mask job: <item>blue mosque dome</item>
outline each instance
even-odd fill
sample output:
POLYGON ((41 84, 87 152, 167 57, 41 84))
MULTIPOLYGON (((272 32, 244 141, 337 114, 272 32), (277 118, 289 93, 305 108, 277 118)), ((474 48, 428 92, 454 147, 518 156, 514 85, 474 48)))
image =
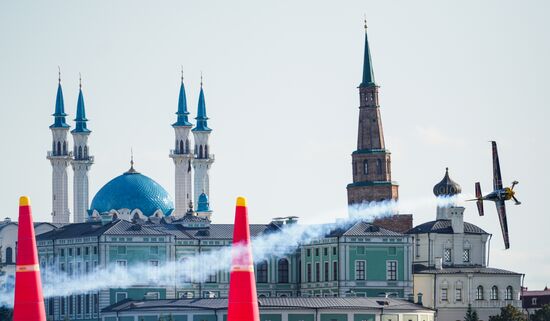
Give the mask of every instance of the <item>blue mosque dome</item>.
POLYGON ((145 216, 152 216, 158 209, 165 215, 170 215, 174 208, 173 202, 167 191, 159 184, 150 178, 134 170, 133 165, 127 172, 111 180, 100 189, 91 202, 90 214, 95 210, 100 213, 108 212, 112 210, 128 209, 131 211, 138 208, 145 216))

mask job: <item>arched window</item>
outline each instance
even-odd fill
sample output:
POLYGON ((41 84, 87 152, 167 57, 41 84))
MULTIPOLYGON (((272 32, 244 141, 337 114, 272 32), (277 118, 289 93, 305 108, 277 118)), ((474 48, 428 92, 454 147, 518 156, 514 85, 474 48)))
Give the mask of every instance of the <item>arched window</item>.
POLYGON ((379 159, 378 158, 376 162, 377 174, 382 174, 383 170, 382 172, 382 161, 379 159))
POLYGON ((208 149, 208 145, 205 145, 204 150, 205 158, 208 158, 209 156, 208 149))
POLYGON ((289 281, 289 263, 287 259, 283 258, 278 261, 278 283, 288 283, 289 281))
POLYGON ((363 161, 364 175, 368 175, 368 161, 366 160, 363 161))
POLYGON ((88 147, 86 146, 84 146, 84 158, 86 158, 87 160, 88 156, 88 147))
POLYGON ((185 153, 184 152, 184 147, 183 140, 180 140, 179 145, 179 150, 177 152, 181 154, 185 153))
POLYGON ((56 153, 53 154, 57 155, 61 155, 61 144, 58 140, 57 145, 57 149, 56 153))
POLYGON ((76 159, 82 159, 82 148, 80 145, 78 148, 78 158, 76 159))
POLYGON ((67 146, 66 142, 63 142, 63 155, 67 155, 67 146))
POLYGON ((5 263, 8 264, 14 263, 13 262, 13 251, 11 247, 7 247, 6 250, 6 256, 5 263))
POLYGON ((188 154, 190 149, 190 144, 189 139, 186 139, 185 149, 185 153, 188 154))
POLYGON ((505 299, 508 300, 513 300, 513 290, 512 286, 508 286, 506 289, 506 294, 505 299))
POLYGON ((203 157, 203 147, 201 144, 199 147, 199 157, 197 158, 202 159, 203 157))
POLYGON ((476 300, 483 300, 484 298, 483 289, 483 285, 482 287, 481 285, 477 287, 476 294, 476 300))
POLYGON ((492 300, 498 300, 498 288, 497 286, 493 286, 491 289, 491 293, 490 298, 492 300))
POLYGON ((268 265, 266 260, 259 262, 257 265, 256 274, 257 272, 257 282, 260 283, 267 283, 268 273, 268 265))

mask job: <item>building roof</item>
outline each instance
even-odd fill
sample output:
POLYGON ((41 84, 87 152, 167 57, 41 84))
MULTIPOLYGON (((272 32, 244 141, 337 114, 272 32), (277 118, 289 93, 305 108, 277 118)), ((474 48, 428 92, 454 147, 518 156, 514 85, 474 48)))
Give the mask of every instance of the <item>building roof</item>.
POLYGON ((116 220, 108 229, 103 232, 103 234, 108 235, 140 235, 163 236, 170 236, 170 234, 160 230, 159 228, 154 228, 155 225, 149 226, 141 224, 135 224, 131 222, 124 220, 116 220))
POLYGON ((183 80, 183 76, 182 76, 180 89, 179 93, 178 104, 178 109, 176 113, 177 117, 177 119, 176 123, 172 124, 173 127, 182 126, 192 126, 192 124, 188 121, 188 117, 189 113, 187 109, 186 95, 183 80))
MULTIPOLYGON (((422 306, 402 299, 382 298, 350 297, 313 298, 301 297, 294 297, 290 298, 258 298, 258 304, 260 308, 305 309, 336 309, 377 310, 379 309, 390 310, 422 310, 431 312, 432 310, 422 306)), ((202 298, 198 299, 160 300, 147 300, 141 301, 125 300, 107 307, 102 310, 103 313, 114 312, 124 312, 150 310, 164 310, 199 309, 209 309, 213 310, 226 309, 228 304, 228 298, 215 298, 209 299, 202 298)))
POLYGON ((132 169, 108 182, 96 194, 91 203, 90 212, 96 211, 100 213, 104 213, 113 210, 127 209, 131 210, 138 209, 146 216, 152 216, 157 210, 161 210, 164 215, 170 215, 174 208, 173 202, 167 191, 159 184, 152 179, 132 169))
POLYGON ((206 131, 208 132, 212 130, 208 127, 207 120, 209 119, 206 114, 205 100, 204 96, 204 92, 202 86, 202 81, 201 83, 200 93, 199 95, 198 108, 197 117, 195 118, 197 121, 195 128, 192 129, 192 131, 206 131))
POLYGON ((446 171, 444 176, 442 180, 434 186, 433 191, 434 195, 439 196, 447 197, 462 193, 461 192, 461 186, 450 178, 448 168, 446 168, 446 171))
POLYGON ((374 73, 372 63, 368 39, 366 23, 365 24, 365 34, 364 57, 364 63, 363 70, 362 81, 359 87, 369 87, 376 86, 374 77, 374 73))
POLYGON ((76 122, 75 127, 76 128, 71 131, 73 133, 90 133, 91 131, 87 128, 87 124, 85 123, 89 120, 86 117, 85 112, 85 108, 82 90, 80 87, 79 92, 79 94, 77 104, 77 109, 75 121, 76 122))
MULTIPOLYGON (((42 222, 34 222, 34 224, 33 224, 35 228, 41 225, 43 225, 45 224, 53 226, 54 228, 58 228, 67 224, 60 223, 42 222)), ((10 225, 18 225, 18 222, 9 220, 10 221, 6 221, 0 222, 0 230, 1 230, 5 227, 9 226, 10 225)))
POLYGON ((522 297, 541 296, 550 296, 550 291, 546 286, 544 290, 533 290, 531 291, 527 290, 523 290, 522 293, 522 297))
POLYGON ((39 235, 36 237, 38 241, 60 239, 67 239, 69 238, 97 236, 101 235, 107 230, 119 221, 114 221, 104 225, 100 222, 96 222, 76 223, 66 225, 39 235))
POLYGON ((477 266, 461 266, 445 267, 445 266, 441 269, 437 269, 433 267, 427 267, 420 265, 414 265, 413 267, 414 273, 419 274, 468 274, 472 273, 479 274, 509 275, 521 275, 521 273, 514 272, 506 270, 496 268, 477 266))
POLYGON ((359 221, 345 226, 336 228, 332 230, 327 236, 329 237, 352 236, 396 236, 394 237, 404 236, 403 234, 386 229, 364 221, 359 221))
MULTIPOLYGON (((406 232, 408 234, 438 233, 439 234, 454 234, 452 226, 451 220, 443 219, 427 222, 419 225, 406 232)), ((489 234, 479 227, 473 224, 464 221, 464 233, 467 234, 489 234)))
POLYGON ((66 123, 66 119, 64 118, 68 115, 64 112, 64 102, 61 84, 59 80, 58 86, 55 105, 55 110, 54 114, 51 115, 54 116, 54 123, 49 127, 52 128, 69 128, 70 126, 66 123))

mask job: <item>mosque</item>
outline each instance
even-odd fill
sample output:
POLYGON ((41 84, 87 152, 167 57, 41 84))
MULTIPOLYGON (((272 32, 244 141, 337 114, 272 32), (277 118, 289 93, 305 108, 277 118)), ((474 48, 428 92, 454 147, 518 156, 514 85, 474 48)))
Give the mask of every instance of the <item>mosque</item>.
MULTIPOLYGON (((464 207, 454 206, 437 209, 436 220, 413 227, 411 214, 397 214, 370 222, 357 220, 306 243, 301 244, 291 253, 275 255, 255 263, 255 274, 262 321, 314 321, 407 320, 424 321, 461 319, 469 303, 485 318, 509 303, 520 307, 519 294, 522 274, 488 267, 487 244, 490 234, 478 227, 464 221, 464 207)), ((89 202, 89 172, 94 162, 88 141, 91 131, 88 127, 83 94, 80 86, 70 152, 68 136, 71 127, 67 124, 61 82, 58 84, 52 132, 52 147, 47 156, 52 166, 52 222, 36 224, 40 270, 52 270, 72 276, 87 275, 99 269, 110 272, 113 266, 130 272, 130 267, 137 264, 159 267, 166 262, 181 262, 200 253, 206 253, 230 245, 232 241, 232 224, 214 224, 209 197, 210 169, 215 160, 208 141, 213 129, 208 127, 204 90, 201 84, 195 125, 190 122, 184 83, 182 76, 174 129, 174 147, 169 154, 174 163, 175 201, 160 184, 135 169, 132 162, 128 170, 104 185, 89 202), (72 221, 68 201, 69 185, 67 173, 70 164, 74 172, 72 221)), ((193 281, 183 275, 170 285, 144 281, 137 285, 108 288, 46 299, 46 312, 50 320, 160 320, 168 310, 174 320, 199 321, 226 320, 225 299, 228 295, 229 271, 210 271, 206 263, 200 270, 189 272, 205 276, 193 281)), ((380 111, 379 88, 375 81, 368 39, 366 31, 362 79, 359 88, 359 119, 357 148, 352 154, 352 182, 347 185, 348 205, 374 201, 398 199, 398 185, 391 176, 391 154, 385 145, 380 111)), ((9 277, 15 267, 14 258, 16 222, 4 221, 0 226, 0 240, 9 277)), ((255 237, 279 231, 287 225, 298 224, 296 217, 275 218, 266 224, 251 224, 251 236, 255 237)), ((443 180, 434 187, 435 197, 460 194, 460 186, 450 178, 447 170, 443 180)))

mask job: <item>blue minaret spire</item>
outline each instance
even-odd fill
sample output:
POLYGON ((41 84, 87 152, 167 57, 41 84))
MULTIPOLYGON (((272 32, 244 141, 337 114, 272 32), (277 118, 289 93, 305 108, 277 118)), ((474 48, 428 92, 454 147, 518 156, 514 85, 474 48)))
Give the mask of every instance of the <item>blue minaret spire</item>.
POLYGON ((199 98, 198 105, 197 118, 196 116, 197 123, 195 127, 192 131, 209 131, 213 130, 208 127, 207 120, 209 119, 206 114, 206 110, 204 94, 203 87, 202 74, 201 77, 201 81, 199 98))
POLYGON ((87 123, 88 119, 86 118, 85 111, 85 107, 82 89, 82 84, 81 77, 79 77, 79 94, 77 104, 76 118, 74 120, 76 124, 74 129, 70 132, 73 133, 87 133, 91 132, 87 127, 87 123))
POLYGON ((178 105, 178 109, 176 113, 177 117, 177 121, 171 126, 192 126, 192 124, 188 121, 188 117, 189 113, 187 109, 186 95, 185 90, 183 79, 183 70, 182 68, 181 75, 181 84, 179 94, 178 105))
POLYGON ((68 115, 64 112, 64 102, 61 84, 61 74, 59 70, 58 75, 58 86, 55 106, 55 110, 54 114, 51 115, 54 116, 54 123, 49 127, 52 128, 67 128, 71 127, 66 123, 65 117, 68 115))
POLYGON ((365 38, 364 59, 363 72, 362 81, 359 87, 369 87, 376 86, 374 77, 374 73, 373 69, 368 40, 366 18, 364 23, 365 33, 365 38))

